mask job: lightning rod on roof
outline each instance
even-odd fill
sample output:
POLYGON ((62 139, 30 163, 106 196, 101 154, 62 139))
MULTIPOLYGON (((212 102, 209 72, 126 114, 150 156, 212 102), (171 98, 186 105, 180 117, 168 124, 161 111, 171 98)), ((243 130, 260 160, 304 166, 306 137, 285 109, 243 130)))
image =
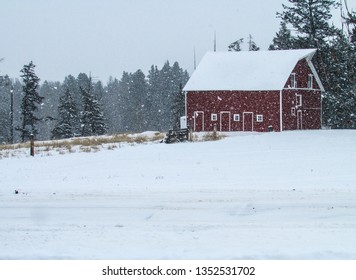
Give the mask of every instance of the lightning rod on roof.
POLYGON ((216 31, 214 31, 214 52, 216 52, 216 31))
POLYGON ((194 70, 196 70, 196 56, 195 47, 194 50, 194 70))

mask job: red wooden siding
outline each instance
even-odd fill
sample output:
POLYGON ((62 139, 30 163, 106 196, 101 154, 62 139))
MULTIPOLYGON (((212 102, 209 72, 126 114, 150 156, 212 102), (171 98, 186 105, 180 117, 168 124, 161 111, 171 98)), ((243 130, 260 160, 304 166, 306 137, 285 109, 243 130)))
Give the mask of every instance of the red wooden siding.
POLYGON ((255 92, 239 91, 215 91, 205 92, 187 92, 187 117, 188 121, 196 131, 212 131, 215 123, 219 131, 244 131, 248 131, 252 129, 259 132, 268 131, 268 126, 272 125, 275 130, 279 131, 279 91, 259 91, 255 92), (263 115, 263 122, 256 122, 257 115, 263 115), (217 114, 217 121, 211 121, 211 114, 217 114), (234 122, 234 114, 239 114, 240 120, 234 122), (253 113, 253 120, 251 124, 251 114, 245 113, 253 113))
MULTIPOLYGON (((308 88, 308 76, 313 74, 306 60, 304 59, 298 62, 295 67, 291 73, 295 73, 296 75, 297 87, 295 88, 308 88)), ((320 90, 320 88, 316 81, 314 75, 313 78, 313 89, 317 89, 320 90)), ((292 88, 291 81, 290 77, 286 83, 284 88, 292 88)))
POLYGON ((313 83, 311 89, 308 88, 308 76, 313 74, 306 60, 304 59, 299 61, 292 72, 296 74, 296 81, 297 85, 294 90, 291 86, 291 79, 289 78, 286 83, 285 88, 286 88, 283 92, 282 102, 283 106, 283 130, 312 129, 321 129, 321 92, 320 88, 313 75, 313 83), (301 105, 297 107, 297 94, 301 99, 301 105), (294 107, 294 114, 291 113, 294 107))
POLYGON ((282 100, 283 108, 283 130, 310 129, 321 129, 321 90, 311 90, 289 89, 283 91, 283 96, 282 100), (302 103, 301 106, 297 106, 296 101, 298 95, 300 95, 302 103), (299 110, 299 118, 301 116, 301 120, 298 120, 298 112, 299 110), (294 107, 294 115, 291 113, 294 107))

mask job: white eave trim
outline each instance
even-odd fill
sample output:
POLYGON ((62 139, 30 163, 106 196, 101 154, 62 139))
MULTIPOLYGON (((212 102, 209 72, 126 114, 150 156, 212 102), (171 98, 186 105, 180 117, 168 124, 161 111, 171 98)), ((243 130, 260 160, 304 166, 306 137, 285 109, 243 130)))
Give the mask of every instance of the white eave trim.
POLYGON ((312 62, 312 60, 311 62, 313 56, 310 56, 306 58, 308 64, 311 70, 318 85, 321 91, 324 92, 325 90, 318 75, 316 70, 312 62))

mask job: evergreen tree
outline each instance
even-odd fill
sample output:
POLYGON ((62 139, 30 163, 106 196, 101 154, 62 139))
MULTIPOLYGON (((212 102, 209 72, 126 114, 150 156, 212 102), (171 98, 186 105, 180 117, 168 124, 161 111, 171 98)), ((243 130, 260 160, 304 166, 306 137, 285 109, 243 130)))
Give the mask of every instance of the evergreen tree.
POLYGON ((168 60, 163 66, 159 74, 159 82, 160 84, 158 88, 158 96, 157 96, 160 107, 159 126, 161 130, 167 130, 172 127, 171 120, 171 111, 170 111, 172 104, 172 98, 176 90, 174 86, 174 79, 172 73, 172 69, 168 60))
POLYGON ((170 116, 171 114, 170 127, 180 128, 180 117, 185 115, 185 96, 183 92, 183 86, 188 82, 189 76, 187 72, 180 68, 178 62, 175 62, 172 67, 172 96, 170 102, 171 106, 171 110, 170 116))
POLYGON ((31 134, 35 136, 39 133, 36 127, 37 122, 41 120, 34 114, 38 109, 38 105, 40 105, 44 98, 40 96, 37 91, 39 86, 39 79, 36 75, 34 70, 35 66, 32 61, 28 65, 24 65, 23 69, 21 70, 23 82, 23 96, 21 106, 22 122, 22 126, 17 128, 21 133, 21 139, 23 143, 27 139, 29 139, 31 134))
POLYGON ((100 103, 102 99, 105 93, 104 94, 104 89, 103 85, 101 81, 96 81, 98 82, 94 83, 93 88, 93 94, 96 100, 98 100, 100 103))
POLYGON ((259 51, 260 49, 257 45, 253 40, 252 36, 250 34, 249 36, 249 51, 259 51))
POLYGON ((181 68, 177 61, 171 67, 169 61, 167 61, 164 65, 161 70, 158 70, 156 66, 152 66, 148 76, 148 80, 150 93, 150 97, 152 101, 152 110, 157 115, 151 117, 156 120, 152 128, 161 131, 167 130, 172 128, 175 122, 172 117, 172 113, 171 109, 180 84, 185 85, 189 78, 188 73, 181 68))
POLYGON ((182 89, 183 89, 181 82, 179 85, 179 89, 174 97, 173 102, 171 109, 172 115, 172 119, 173 129, 179 129, 180 127, 180 117, 184 116, 185 114, 185 96, 182 89))
POLYGON ((121 79, 119 82, 119 93, 122 101, 119 105, 121 108, 121 110, 122 126, 120 130, 125 132, 132 131, 131 124, 131 117, 133 108, 131 100, 131 95, 130 88, 131 90, 132 77, 131 79, 132 74, 129 73, 124 71, 121 79))
POLYGON ((151 68, 148 73, 148 97, 150 101, 151 105, 151 109, 149 117, 151 130, 155 130, 162 131, 162 121, 163 111, 162 113, 163 107, 163 103, 161 99, 162 98, 161 94, 163 86, 161 83, 160 75, 160 71, 157 66, 152 65, 151 68))
MULTIPOLYGON (((84 109, 83 96, 82 89, 91 89, 92 91, 92 83, 91 79, 87 74, 83 73, 79 73, 79 74, 76 79, 76 88, 77 94, 73 94, 73 97, 77 106, 79 112, 81 117, 82 113, 86 110, 84 109)), ((82 134, 83 122, 82 124, 82 119, 80 116, 79 120, 80 124, 79 125, 79 134, 82 134)))
MULTIPOLYGON (((76 107, 78 114, 78 118, 75 119, 73 124, 74 128, 74 134, 77 135, 81 135, 81 120, 79 116, 80 112, 82 112, 83 111, 82 100, 81 92, 78 84, 78 80, 73 76, 71 75, 67 75, 69 76, 66 76, 61 86, 61 90, 64 94, 68 89, 70 93, 73 100, 74 106, 76 107)), ((82 78, 83 77, 86 78, 86 74, 82 74, 82 78)), ((78 78, 81 77, 81 74, 79 74, 78 78)), ((82 86, 85 86, 84 82, 82 86)), ((86 81, 88 81, 87 78, 86 81)))
POLYGON ((336 35, 338 29, 328 23, 332 16, 331 11, 332 8, 337 8, 338 4, 333 0, 288 0, 293 5, 289 6, 282 4, 284 11, 277 14, 285 23, 291 25, 292 29, 295 30, 297 42, 296 48, 313 48, 322 49, 326 42, 326 39, 336 35))
POLYGON ((290 30, 287 27, 287 26, 286 22, 282 21, 280 25, 280 30, 276 34, 271 45, 269 46, 269 50, 285 50, 294 49, 295 44, 294 40, 295 40, 292 35, 290 30))
POLYGON ((329 57, 327 68, 327 78, 331 86, 328 91, 324 94, 323 103, 323 118, 324 124, 333 128, 356 128, 356 66, 356 46, 350 43, 349 39, 344 34, 340 33, 330 44, 329 50, 327 50, 329 57))
POLYGON ((145 130, 147 127, 147 115, 145 105, 146 107, 146 103, 147 97, 146 99, 147 89, 147 82, 144 74, 141 70, 137 70, 136 72, 131 75, 130 92, 130 101, 129 105, 132 109, 131 110, 130 125, 133 130, 139 132, 145 130))
POLYGON ((329 55, 327 52, 328 46, 328 42, 338 35, 338 30, 333 26, 329 22, 332 16, 331 10, 339 7, 335 0, 288 0, 292 5, 290 6, 282 5, 284 10, 282 13, 276 13, 286 25, 291 27, 294 33, 292 36, 293 48, 301 49, 308 48, 315 48, 319 50, 314 58, 316 68, 325 87, 328 89, 332 87, 327 78, 327 64, 329 59, 329 55))
POLYGON ((242 38, 236 41, 231 43, 228 47, 228 51, 241 51, 241 44, 242 44, 244 39, 242 38))
POLYGON ((10 92, 13 91, 13 128, 12 132, 14 137, 13 136, 13 140, 11 136, 11 142, 16 143, 20 141, 21 141, 21 131, 16 129, 22 126, 22 121, 21 108, 23 93, 23 86, 22 82, 18 79, 12 79, 11 81, 11 85, 10 92))
POLYGON ((355 46, 352 42, 352 36, 346 37, 342 31, 329 24, 329 20, 332 18, 331 10, 338 7, 339 4, 332 0, 290 0, 291 6, 288 7, 283 4, 284 12, 276 14, 282 19, 281 25, 284 36, 277 36, 271 49, 298 48, 316 48, 319 50, 313 60, 326 91, 323 95, 323 124, 335 128, 354 128, 356 111, 355 102, 355 67, 356 63, 355 50, 355 46), (288 32, 287 26, 294 30, 288 32), (278 40, 283 37, 286 40, 278 40))
POLYGON ((94 96, 93 93, 91 78, 89 78, 88 83, 84 89, 81 85, 80 89, 82 96, 83 111, 81 113, 81 135, 84 136, 98 135, 102 135, 106 133, 107 127, 105 123, 103 112, 99 103, 94 96))
POLYGON ((9 77, 6 75, 4 76, 0 76, 0 118, 1 122, 0 129, 0 143, 10 143, 12 142, 11 127, 11 114, 14 112, 11 112, 11 94, 13 94, 13 87, 12 82, 9 77))
POLYGON ((56 125, 52 131, 52 139, 61 139, 70 138, 75 136, 76 128, 76 122, 78 115, 77 109, 69 89, 64 92, 64 95, 60 97, 60 103, 58 109, 59 113, 56 125))
POLYGON ((40 96, 44 97, 44 102, 41 104, 38 116, 43 120, 38 123, 38 128, 37 126, 39 132, 37 140, 41 139, 44 140, 51 138, 51 132, 54 128, 55 124, 56 112, 58 108, 59 104, 59 99, 61 91, 61 84, 58 82, 45 81, 39 88, 39 92, 40 96))
POLYGON ((344 1, 347 15, 345 16, 343 16, 343 18, 347 27, 347 30, 350 41, 354 44, 356 44, 356 12, 350 11, 347 4, 347 2, 346 0, 344 1))
POLYGON ((104 93, 102 101, 103 106, 104 110, 104 114, 106 118, 108 126, 108 133, 113 133, 123 131, 122 114, 123 108, 122 98, 118 79, 110 77, 106 87, 104 89, 104 93))

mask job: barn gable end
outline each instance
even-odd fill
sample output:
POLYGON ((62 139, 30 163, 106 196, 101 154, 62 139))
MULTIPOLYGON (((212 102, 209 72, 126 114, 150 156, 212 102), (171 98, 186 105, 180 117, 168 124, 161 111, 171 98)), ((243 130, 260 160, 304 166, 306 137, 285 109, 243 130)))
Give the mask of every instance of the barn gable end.
POLYGON ((321 129, 321 93, 324 89, 316 72, 311 62, 306 59, 301 59, 296 65, 290 75, 284 87, 282 97, 282 130, 313 129, 321 129))
POLYGON ((189 124, 194 131, 211 131, 215 127, 221 131, 256 131, 260 132, 273 130, 278 131, 297 129, 318 129, 321 125, 321 92, 323 88, 311 60, 316 50, 290 50, 288 51, 275 51, 208 53, 203 59, 185 87, 186 99, 186 116, 189 124))

